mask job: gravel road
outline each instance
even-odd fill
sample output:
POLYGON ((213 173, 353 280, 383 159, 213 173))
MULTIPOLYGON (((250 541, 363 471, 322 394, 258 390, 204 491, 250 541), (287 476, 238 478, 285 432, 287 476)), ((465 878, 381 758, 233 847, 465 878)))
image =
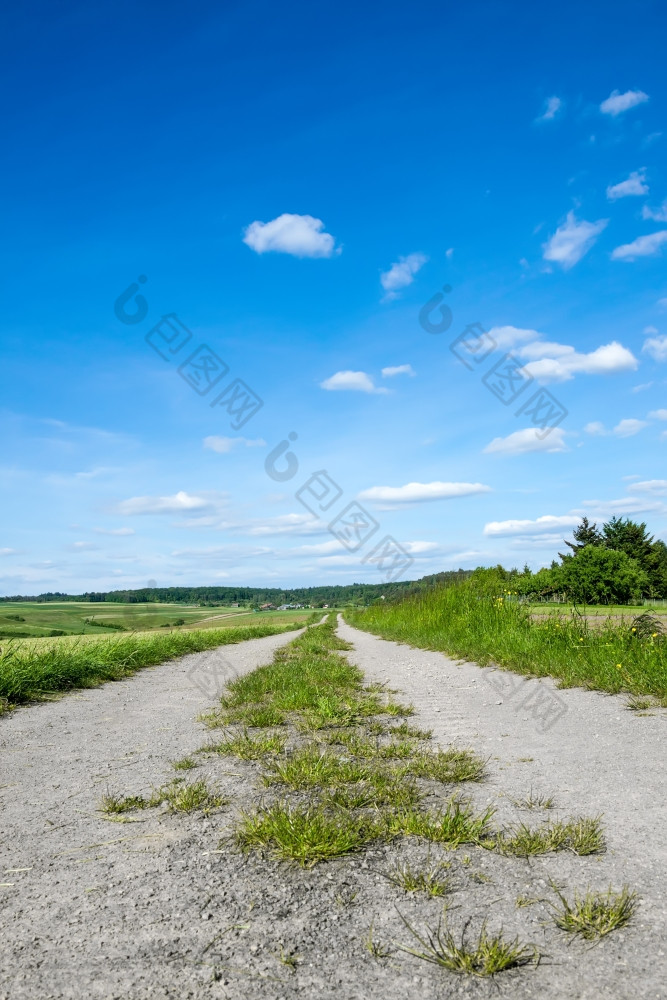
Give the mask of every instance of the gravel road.
POLYGON ((577 690, 557 691, 549 680, 530 681, 372 637, 342 624, 339 633, 355 645, 348 658, 362 666, 368 681, 386 681, 417 708, 414 723, 431 728, 439 745, 470 746, 488 759, 489 779, 469 791, 477 805, 494 805, 499 823, 601 813, 609 849, 599 858, 559 854, 531 860, 504 857, 475 847, 450 852, 409 839, 303 871, 253 855, 243 860, 226 841, 240 808, 249 808, 262 797, 257 764, 207 758, 185 777, 205 778, 230 796, 231 804, 206 817, 149 810, 113 822, 97 810, 107 788, 125 794, 144 793, 174 777, 171 762, 200 748, 208 738, 196 715, 211 706, 226 679, 270 660, 273 651, 296 634, 274 636, 187 657, 141 672, 127 680, 24 709, 0 719, 0 952, 1 1000, 154 1000, 172 998, 384 1000, 510 997, 514 1000, 662 1000, 667 994, 667 886, 665 847, 667 820, 664 766, 665 713, 639 717, 625 709, 622 699, 577 690), (391 863, 429 858, 448 862, 455 891, 447 899, 452 927, 460 929, 468 917, 536 944, 545 955, 540 965, 502 974, 494 982, 459 977, 396 950, 384 959, 368 953, 364 940, 410 943, 398 911, 414 926, 436 925, 444 900, 408 897, 384 877, 391 863), (516 896, 550 897, 549 879, 570 890, 628 885, 642 896, 634 922, 591 948, 553 928, 545 902, 517 909, 516 896), (517 807, 530 792, 554 796, 555 808, 548 813, 517 807))

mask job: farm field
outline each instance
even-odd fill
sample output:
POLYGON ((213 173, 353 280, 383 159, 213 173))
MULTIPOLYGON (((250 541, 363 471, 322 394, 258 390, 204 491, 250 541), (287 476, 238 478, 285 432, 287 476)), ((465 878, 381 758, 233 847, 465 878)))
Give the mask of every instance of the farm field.
POLYGON ((52 637, 53 633, 68 635, 99 635, 123 630, 144 632, 166 627, 191 628, 219 628, 231 625, 256 623, 267 618, 277 625, 303 621, 311 614, 308 609, 298 610, 255 612, 243 608, 221 607, 217 608, 185 606, 178 604, 119 604, 92 602, 10 602, 0 604, 0 638, 37 638, 52 637))

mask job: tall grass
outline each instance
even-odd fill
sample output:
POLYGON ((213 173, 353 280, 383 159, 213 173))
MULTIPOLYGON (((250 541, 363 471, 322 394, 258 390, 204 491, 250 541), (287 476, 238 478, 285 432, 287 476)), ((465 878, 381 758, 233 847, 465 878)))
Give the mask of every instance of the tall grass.
POLYGON ((300 625, 275 626, 267 622, 259 625, 177 632, 124 634, 97 640, 38 642, 2 641, 0 651, 0 713, 9 706, 41 697, 47 694, 96 685, 105 681, 123 679, 143 667, 157 664, 188 653, 199 652, 216 647, 294 630, 300 625))
POLYGON ((526 606, 508 598, 502 591, 502 584, 492 593, 487 585, 480 587, 473 578, 465 583, 421 593, 399 603, 372 606, 362 611, 350 611, 345 615, 349 623, 388 639, 404 642, 417 647, 441 651, 485 665, 494 664, 520 673, 559 678, 564 687, 580 686, 615 693, 625 691, 633 694, 652 695, 667 704, 667 637, 658 633, 641 635, 626 623, 619 625, 610 618, 602 626, 593 628, 580 615, 565 617, 555 614, 542 621, 533 620, 526 606))

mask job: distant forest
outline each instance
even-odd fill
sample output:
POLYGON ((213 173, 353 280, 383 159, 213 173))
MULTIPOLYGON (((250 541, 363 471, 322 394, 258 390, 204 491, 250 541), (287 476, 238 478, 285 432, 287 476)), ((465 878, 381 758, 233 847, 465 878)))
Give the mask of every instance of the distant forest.
POLYGON ((214 606, 235 603, 252 606, 268 603, 277 605, 298 603, 317 607, 323 604, 342 605, 347 604, 366 605, 380 598, 395 599, 435 586, 459 582, 469 577, 473 571, 460 569, 427 576, 415 581, 399 581, 390 583, 334 585, 304 588, 287 588, 222 587, 216 586, 194 587, 143 588, 135 590, 120 590, 108 592, 88 592, 77 595, 54 592, 44 593, 36 596, 18 595, 0 598, 0 602, 56 602, 145 603, 173 603, 187 605, 214 606))

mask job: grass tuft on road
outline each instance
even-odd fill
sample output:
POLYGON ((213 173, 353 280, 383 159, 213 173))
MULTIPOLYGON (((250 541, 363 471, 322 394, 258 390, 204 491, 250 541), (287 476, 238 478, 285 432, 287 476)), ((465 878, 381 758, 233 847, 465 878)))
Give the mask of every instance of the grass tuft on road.
POLYGON ((575 891, 573 902, 569 902, 559 890, 554 887, 561 904, 561 908, 555 907, 554 921, 557 927, 569 933, 580 936, 587 940, 598 940, 614 930, 627 924, 635 912, 637 905, 637 894, 624 885, 620 892, 615 892, 611 888, 605 893, 587 891, 582 897, 575 891))
POLYGON ((398 946, 401 950, 418 958, 456 973, 472 975, 479 977, 489 977, 509 969, 519 967, 540 960, 536 947, 522 944, 517 937, 510 941, 503 938, 502 931, 494 935, 488 933, 484 923, 476 940, 471 942, 467 940, 468 921, 464 927, 459 944, 447 925, 440 922, 435 930, 428 927, 420 934, 399 914, 406 927, 421 946, 421 950, 403 945, 398 946))

